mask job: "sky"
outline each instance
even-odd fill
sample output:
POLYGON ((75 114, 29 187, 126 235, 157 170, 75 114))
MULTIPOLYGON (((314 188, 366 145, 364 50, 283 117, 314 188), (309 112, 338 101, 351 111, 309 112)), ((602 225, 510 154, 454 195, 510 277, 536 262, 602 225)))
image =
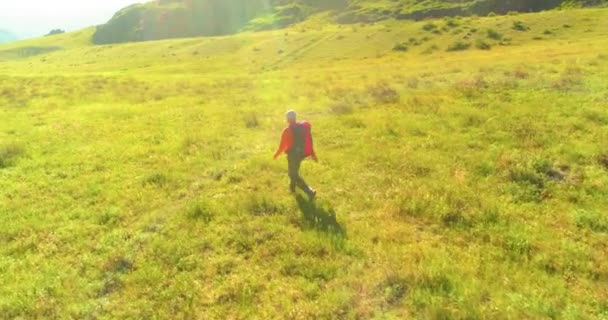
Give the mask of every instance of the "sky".
POLYGON ((134 3, 147 2, 143 0, 138 1, 126 0, 0 0, 0 29, 8 30, 14 34, 20 39, 25 39, 44 35, 53 29, 61 29, 67 31, 72 31, 91 26, 102 24, 106 22, 120 9, 134 3))

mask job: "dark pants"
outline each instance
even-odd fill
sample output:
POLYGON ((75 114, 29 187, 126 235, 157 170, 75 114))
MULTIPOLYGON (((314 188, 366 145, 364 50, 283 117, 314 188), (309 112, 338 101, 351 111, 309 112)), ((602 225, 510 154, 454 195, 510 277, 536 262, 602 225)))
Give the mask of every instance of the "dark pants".
POLYGON ((308 194, 311 194, 312 192, 311 188, 308 186, 299 173, 300 167, 303 160, 303 157, 296 155, 288 154, 288 170, 290 181, 290 190, 295 192, 295 188, 298 187, 308 194))

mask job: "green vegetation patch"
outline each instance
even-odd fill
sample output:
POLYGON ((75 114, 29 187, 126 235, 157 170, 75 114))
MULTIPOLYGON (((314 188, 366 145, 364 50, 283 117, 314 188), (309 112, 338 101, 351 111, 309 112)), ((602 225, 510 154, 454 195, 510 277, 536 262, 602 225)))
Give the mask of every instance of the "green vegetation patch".
POLYGON ((576 225, 580 228, 588 229, 592 231, 597 232, 608 233, 608 217, 605 215, 598 212, 591 211, 585 210, 579 210, 575 212, 575 219, 576 225))
POLYGON ((462 51, 467 50, 471 47, 471 43, 470 42, 462 41, 458 40, 448 46, 447 51, 462 51))
POLYGON ((530 29, 524 22, 520 21, 514 21, 513 24, 512 28, 515 30, 520 31, 526 31, 530 29))
POLYGON ((493 47, 489 43, 482 39, 477 39, 475 43, 475 47, 482 50, 489 50, 493 47))
POLYGON ((394 45, 393 50, 394 51, 398 51, 405 52, 409 50, 408 43, 398 43, 394 45))
POLYGON ((24 154, 24 148, 20 144, 16 144, 4 144, 0 145, 0 169, 7 168, 14 165, 18 159, 24 154))

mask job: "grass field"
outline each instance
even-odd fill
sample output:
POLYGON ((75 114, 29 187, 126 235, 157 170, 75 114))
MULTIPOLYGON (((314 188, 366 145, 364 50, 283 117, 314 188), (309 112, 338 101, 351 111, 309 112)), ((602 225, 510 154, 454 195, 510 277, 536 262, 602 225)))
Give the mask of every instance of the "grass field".
POLYGON ((266 319, 283 318, 306 319, 463 319, 608 319, 608 52, 608 9, 590 9, 501 16, 343 26, 323 23, 323 16, 285 30, 214 37, 102 46, 89 45, 91 30, 0 46, 0 305, 0 319, 266 319), (284 124, 284 111, 293 108, 312 123, 319 163, 304 162, 303 175, 320 194, 315 205, 289 194, 285 160, 271 161, 284 124))

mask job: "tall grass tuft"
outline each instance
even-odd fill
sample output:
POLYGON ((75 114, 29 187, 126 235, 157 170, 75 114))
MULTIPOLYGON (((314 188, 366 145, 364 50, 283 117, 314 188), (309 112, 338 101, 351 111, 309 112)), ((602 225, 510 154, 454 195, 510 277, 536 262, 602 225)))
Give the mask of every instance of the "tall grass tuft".
POLYGON ((368 91, 371 96, 376 102, 384 104, 389 104, 398 103, 400 100, 400 94, 393 88, 388 84, 384 82, 380 82, 375 85, 368 87, 368 91))
POLYGON ((608 233, 608 217, 597 212, 580 209, 576 211, 575 216, 575 220, 577 227, 581 228, 585 228, 595 232, 599 232, 608 233))
POLYGON ((406 279, 397 275, 392 275, 386 276, 386 279, 378 286, 378 290, 380 290, 383 297, 387 304, 392 306, 395 305, 399 305, 408 293, 410 285, 406 279))
POLYGON ((345 101, 336 101, 332 103, 331 104, 329 108, 329 109, 332 114, 341 115, 353 114, 353 109, 352 105, 345 101))
POLYGON ((465 79, 460 81, 455 84, 455 89, 461 93, 468 98, 473 98, 477 97, 483 93, 483 90, 488 88, 489 86, 488 82, 482 76, 478 76, 472 79, 465 79))
POLYGON ((193 220, 200 221, 207 223, 212 221, 214 214, 214 207, 210 202, 206 201, 195 201, 189 208, 187 212, 187 217, 193 220))
POLYGON ((245 203, 245 210, 252 215, 256 216, 273 215, 280 213, 283 209, 282 205, 278 204, 267 196, 259 196, 255 195, 248 198, 245 203))
POLYGON ((568 91, 576 88, 577 87, 582 85, 584 81, 583 75, 583 71, 579 67, 573 66, 568 66, 562 73, 560 77, 555 81, 553 83, 552 87, 557 90, 562 91, 568 91))
POLYGON ((17 159, 24 154, 24 150, 22 146, 12 143, 14 144, 8 144, 0 146, 0 169, 6 168, 14 165, 17 159))
POLYGON ((256 113, 254 112, 250 112, 244 115, 244 117, 245 126, 251 129, 253 128, 257 128, 260 126, 260 122, 256 113))
POLYGON ((145 178, 143 182, 143 185, 153 185, 159 187, 163 187, 167 185, 169 181, 169 178, 165 174, 157 172, 150 175, 145 178))

